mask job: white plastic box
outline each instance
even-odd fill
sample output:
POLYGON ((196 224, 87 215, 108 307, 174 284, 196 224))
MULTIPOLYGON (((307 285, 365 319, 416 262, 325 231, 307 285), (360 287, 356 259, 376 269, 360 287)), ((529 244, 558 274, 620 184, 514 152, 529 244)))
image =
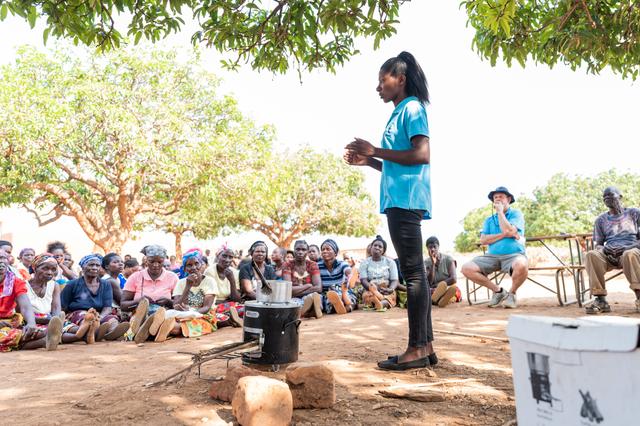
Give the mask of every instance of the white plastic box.
POLYGON ((545 426, 549 425, 566 426, 578 425, 583 426, 640 425, 640 351, 638 347, 640 331, 640 319, 605 316, 600 317, 566 318, 513 315, 509 321, 507 332, 510 340, 518 426, 545 426))

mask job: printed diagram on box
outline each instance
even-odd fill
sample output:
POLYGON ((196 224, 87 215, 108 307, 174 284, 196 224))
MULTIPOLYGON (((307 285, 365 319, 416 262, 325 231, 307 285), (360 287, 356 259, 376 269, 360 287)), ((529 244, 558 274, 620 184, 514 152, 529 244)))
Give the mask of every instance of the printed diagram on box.
POLYGON ((533 397, 539 405, 541 401, 553 407, 554 401, 559 402, 560 400, 552 396, 551 391, 551 384, 549 379, 550 369, 549 356, 537 353, 527 352, 527 357, 530 373, 530 380, 532 389, 533 397))
POLYGON ((595 398, 594 400, 588 391, 584 392, 582 390, 578 390, 582 398, 583 402, 580 412, 581 417, 588 419, 589 421, 598 423, 598 424, 604 420, 603 416, 598 409, 595 398))

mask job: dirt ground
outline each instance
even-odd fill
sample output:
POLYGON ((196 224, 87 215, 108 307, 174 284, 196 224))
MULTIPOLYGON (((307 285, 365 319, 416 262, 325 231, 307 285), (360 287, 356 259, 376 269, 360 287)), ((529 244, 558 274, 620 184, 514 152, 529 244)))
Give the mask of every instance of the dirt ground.
MULTIPOLYGON (((534 297, 521 300, 518 310, 490 309, 485 305, 469 306, 464 302, 442 309, 434 308, 435 347, 441 362, 434 368, 400 373, 383 372, 377 369, 375 362, 399 351, 406 346, 407 325, 405 309, 394 309, 384 313, 359 311, 343 316, 329 315, 320 320, 304 320, 300 328, 300 361, 326 361, 336 373, 338 402, 331 410, 294 410, 295 425, 330 425, 339 424, 362 425, 384 424, 403 425, 502 425, 511 423, 515 416, 509 345, 498 341, 446 334, 442 331, 452 331, 504 337, 509 314, 525 314, 576 317, 584 314, 576 305, 558 307, 555 299, 534 297), (377 391, 389 386, 454 380, 447 388, 447 400, 443 402, 419 402, 381 397, 377 391)), ((190 363, 190 355, 181 352, 194 352, 241 340, 241 329, 225 328, 200 339, 174 339, 162 344, 148 343, 142 346, 123 342, 100 343, 90 346, 81 343, 61 346, 57 352, 23 351, 1 354, 0 410, 3 424, 22 425, 61 425, 101 423, 106 424, 202 425, 232 424, 231 405, 214 401, 208 397, 209 379, 223 375, 227 361, 213 361, 203 366, 201 379, 193 372, 184 384, 147 388, 144 384, 163 379, 190 363)), ((615 314, 635 317, 632 294, 622 289, 610 297, 615 314)))

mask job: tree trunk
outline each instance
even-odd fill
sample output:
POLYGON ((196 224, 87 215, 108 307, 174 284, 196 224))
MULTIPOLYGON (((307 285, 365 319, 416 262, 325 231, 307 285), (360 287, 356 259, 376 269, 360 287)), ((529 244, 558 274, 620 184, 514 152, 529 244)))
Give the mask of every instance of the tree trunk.
POLYGON ((279 246, 277 247, 282 247, 286 249, 292 249, 293 242, 299 238, 299 235, 295 234, 290 234, 286 235, 286 234, 279 238, 275 241, 274 242, 279 246))
POLYGON ((178 262, 182 262, 182 241, 183 231, 179 230, 178 231, 174 231, 172 232, 175 238, 175 253, 177 261, 178 262))

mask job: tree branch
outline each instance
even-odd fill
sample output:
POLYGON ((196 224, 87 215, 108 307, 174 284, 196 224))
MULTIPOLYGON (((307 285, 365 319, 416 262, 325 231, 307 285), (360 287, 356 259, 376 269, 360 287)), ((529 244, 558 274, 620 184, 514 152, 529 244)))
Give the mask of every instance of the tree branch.
POLYGON ((54 222, 59 219, 64 215, 61 204, 57 204, 50 212, 44 215, 40 215, 36 210, 31 208, 26 204, 22 204, 22 207, 29 212, 33 214, 37 222, 39 227, 42 227, 54 222), (42 217, 54 212, 55 212, 55 216, 47 219, 43 221, 42 217))

